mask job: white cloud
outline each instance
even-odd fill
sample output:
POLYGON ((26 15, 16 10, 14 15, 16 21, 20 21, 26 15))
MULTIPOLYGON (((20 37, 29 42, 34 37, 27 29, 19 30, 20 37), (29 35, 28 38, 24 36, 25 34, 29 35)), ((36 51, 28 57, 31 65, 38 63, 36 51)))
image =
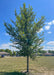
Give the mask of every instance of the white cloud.
POLYGON ((54 20, 53 20, 49 22, 44 23, 48 26, 45 26, 45 30, 49 30, 52 24, 53 26, 54 24, 54 20))
POLYGON ((50 28, 49 24, 48 26, 45 26, 46 31, 47 30, 51 29, 50 28))
POLYGON ((54 46, 51 46, 47 45, 49 46, 44 46, 43 50, 47 50, 45 51, 50 50, 54 50, 54 46))
POLYGON ((48 46, 46 47, 49 49, 54 49, 54 47, 48 46))
POLYGON ((48 43, 44 44, 44 46, 43 50, 54 50, 54 41, 49 41, 48 43))
POLYGON ((47 46, 47 50, 54 50, 54 47, 50 46, 47 46))
POLYGON ((54 41, 51 41, 46 44, 48 45, 54 45, 54 41))
POLYGON ((49 31, 48 34, 49 34, 53 33, 49 31))
POLYGON ((53 19, 52 24, 54 24, 54 20, 53 19))
POLYGON ((50 22, 46 24, 50 25, 53 23, 50 22))
POLYGON ((42 29, 41 27, 40 32, 43 31, 43 27, 42 29))
POLYGON ((44 23, 48 25, 53 25, 54 24, 54 20, 53 20, 49 22, 44 23))
POLYGON ((43 28, 42 28, 37 32, 39 33, 43 31, 43 28))
POLYGON ((14 44, 12 43, 5 43, 0 45, 0 49, 9 49, 13 51, 14 50, 18 50, 16 49, 17 48, 10 46, 14 44))

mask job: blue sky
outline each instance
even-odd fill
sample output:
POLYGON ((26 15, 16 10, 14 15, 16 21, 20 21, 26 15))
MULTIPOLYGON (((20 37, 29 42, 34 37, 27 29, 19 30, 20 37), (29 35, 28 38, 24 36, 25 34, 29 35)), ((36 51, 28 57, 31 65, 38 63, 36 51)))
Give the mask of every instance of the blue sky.
MULTIPOLYGON (((10 23, 11 23, 10 20, 11 19, 15 20, 15 16, 14 15, 15 13, 14 12, 16 8, 18 14, 20 10, 20 6, 22 6, 24 2, 25 3, 26 3, 27 8, 29 4, 33 7, 34 14, 35 13, 37 13, 37 17, 45 16, 46 20, 45 22, 45 26, 42 30, 41 28, 41 31, 44 31, 44 40, 45 38, 43 45, 45 50, 46 48, 46 50, 50 49, 54 50, 54 0, 0 0, 0 50, 2 48, 6 49, 4 48, 8 48, 11 49, 9 45, 11 44, 10 40, 10 36, 5 32, 5 28, 3 24, 4 24, 4 21, 10 23)), ((13 48, 12 49, 13 51, 13 48)))

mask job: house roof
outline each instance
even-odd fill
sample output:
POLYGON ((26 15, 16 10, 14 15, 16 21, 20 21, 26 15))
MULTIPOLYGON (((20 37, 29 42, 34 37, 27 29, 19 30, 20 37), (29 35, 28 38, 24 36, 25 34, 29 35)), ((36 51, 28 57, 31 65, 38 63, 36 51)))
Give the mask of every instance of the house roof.
POLYGON ((52 55, 52 53, 44 53, 44 55, 52 55))
POLYGON ((6 54, 10 54, 9 53, 5 52, 0 52, 0 55, 6 54))

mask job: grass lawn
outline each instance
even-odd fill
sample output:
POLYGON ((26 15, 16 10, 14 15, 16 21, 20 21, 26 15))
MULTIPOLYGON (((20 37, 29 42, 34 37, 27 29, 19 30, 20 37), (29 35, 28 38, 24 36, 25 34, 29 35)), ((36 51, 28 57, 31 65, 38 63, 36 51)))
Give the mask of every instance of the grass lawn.
MULTIPOLYGON (((0 58, 0 75, 26 75, 20 72, 25 72, 26 70, 26 57, 10 57, 6 58, 0 58)), ((30 58, 29 69, 30 67, 30 72, 35 73, 39 72, 40 74, 40 72, 49 71, 53 71, 54 69, 54 57, 52 56, 49 56, 45 57, 37 57, 33 62, 30 58)), ((54 74, 53 73, 53 75, 54 75, 54 74)))

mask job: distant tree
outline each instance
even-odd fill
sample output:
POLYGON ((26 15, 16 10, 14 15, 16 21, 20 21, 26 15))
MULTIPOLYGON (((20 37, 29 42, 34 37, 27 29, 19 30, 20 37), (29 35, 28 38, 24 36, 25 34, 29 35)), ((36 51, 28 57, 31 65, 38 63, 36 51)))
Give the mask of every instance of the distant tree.
POLYGON ((51 52, 54 54, 54 51, 51 52))
POLYGON ((12 56, 12 51, 8 49, 0 49, 0 52, 6 52, 10 53, 10 56, 12 56))
POLYGON ((0 52, 4 52, 5 50, 4 49, 0 49, 0 52))
POLYGON ((53 53, 54 55, 54 51, 52 50, 48 50, 48 53, 53 53))
POLYGON ((40 46, 43 41, 43 36, 42 38, 43 33, 41 32, 40 31, 43 26, 44 26, 45 18, 43 16, 40 18, 35 20, 35 16, 36 16, 33 11, 33 8, 29 6, 29 8, 26 8, 25 4, 23 4, 23 7, 20 7, 20 14, 18 15, 15 9, 16 22, 15 20, 15 23, 12 19, 11 22, 15 25, 7 24, 9 23, 4 23, 4 24, 6 28, 6 32, 10 35, 11 35, 11 41, 16 45, 12 45, 15 47, 20 50, 20 55, 27 56, 27 72, 29 72, 29 55, 31 58, 35 58, 34 57, 36 54, 37 50, 44 48, 40 46))
POLYGON ((10 53, 10 56, 12 56, 12 51, 8 49, 5 49, 5 53, 6 52, 10 53))
POLYGON ((52 53, 52 51, 50 50, 48 50, 48 53, 52 53))
POLYGON ((41 50, 41 53, 47 53, 47 51, 43 50, 41 50))
POLYGON ((20 51, 16 51, 16 56, 20 56, 20 51))
POLYGON ((45 53, 47 53, 47 51, 45 50, 39 50, 38 49, 37 54, 41 56, 45 53))
POLYGON ((13 51, 12 56, 16 56, 16 51, 13 51))
POLYGON ((43 50, 38 50, 39 53, 47 53, 47 51, 43 50))

